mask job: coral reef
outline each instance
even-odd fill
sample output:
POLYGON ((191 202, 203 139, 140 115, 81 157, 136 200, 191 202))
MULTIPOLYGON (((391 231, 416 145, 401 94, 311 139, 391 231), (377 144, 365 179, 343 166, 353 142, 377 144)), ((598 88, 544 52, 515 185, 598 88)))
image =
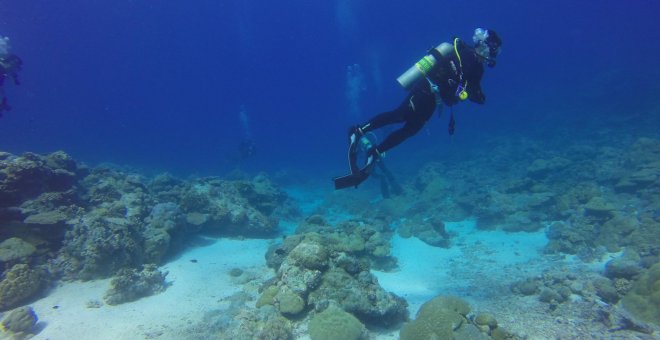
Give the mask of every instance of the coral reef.
MULTIPOLYGON (((393 232, 385 222, 377 220, 363 220, 359 221, 355 220, 343 221, 334 226, 328 224, 322 216, 318 215, 314 215, 309 217, 299 225, 296 231, 298 235, 303 234, 307 237, 314 238, 333 250, 340 251, 355 255, 358 257, 368 259, 373 267, 380 270, 391 270, 396 268, 396 259, 390 253, 391 246, 390 241, 393 232)), ((289 251, 286 249, 282 249, 287 255, 289 251)), ((296 237, 289 242, 296 242, 296 237)), ((287 242, 284 242, 284 246, 287 247, 287 242)))
POLYGON ((0 282, 0 311, 6 310, 17 307, 23 302, 34 297, 41 292, 44 287, 46 280, 46 276, 42 270, 30 268, 27 264, 16 264, 3 274, 2 280, 0 282))
POLYGON ((273 215, 277 207, 283 205, 286 199, 286 193, 274 187, 265 175, 259 175, 252 181, 228 181, 215 178, 206 178, 193 181, 183 188, 179 202, 180 206, 187 214, 188 220, 210 232, 229 234, 235 234, 247 236, 270 236, 276 231, 277 221, 273 215))
POLYGON ((268 264, 277 271, 276 281, 263 290, 262 294, 257 302, 257 306, 274 305, 285 316, 290 317, 294 316, 299 317, 311 309, 321 311, 331 305, 336 306, 358 318, 363 323, 390 327, 406 319, 407 315, 407 304, 404 299, 382 289, 378 284, 376 279, 369 271, 373 260, 389 254, 389 244, 373 226, 352 221, 340 223, 335 229, 318 216, 311 216, 298 227, 298 234, 288 237, 280 244, 273 245, 266 255, 268 264))
POLYGON ((110 305, 114 305, 134 301, 140 298, 156 294, 162 292, 167 288, 167 284, 165 280, 168 272, 162 273, 154 264, 143 266, 141 271, 134 269, 123 269, 119 270, 116 276, 110 282, 111 287, 106 293, 103 300, 110 305))
POLYGON ((75 162, 64 152, 59 151, 46 156, 42 156, 32 153, 25 153, 19 157, 4 152, 0 153, 0 208, 14 206, 28 199, 32 199, 44 192, 61 192, 69 190, 73 186, 77 176, 77 167, 75 162))
POLYGON ((102 215, 86 217, 76 224, 67 232, 62 249, 56 261, 57 269, 65 278, 74 279, 90 280, 99 277, 109 277, 122 268, 140 266, 142 257, 142 248, 139 232, 125 220, 104 218, 102 215))
POLYGON ((19 157, 5 152, 0 153, 0 223, 4 224, 0 231, 0 262, 7 268, 16 263, 47 265, 55 277, 86 280, 111 276, 122 268, 135 268, 148 263, 160 264, 169 256, 185 248, 186 242, 201 232, 223 235, 256 236, 262 237, 274 234, 278 225, 277 210, 287 202, 287 195, 271 183, 263 173, 250 180, 224 180, 217 178, 200 178, 183 181, 166 174, 159 175, 151 179, 110 167, 89 168, 78 164, 64 152, 59 151, 43 156, 27 152, 19 157))
POLYGON ((408 220, 398 227, 397 231, 400 236, 406 238, 413 236, 432 246, 447 248, 451 245, 451 234, 446 231, 444 222, 436 216, 419 221, 415 219, 408 220))
POLYGON ((445 246, 452 239, 423 236, 433 231, 424 222, 433 220, 450 221, 475 218, 479 229, 499 229, 511 232, 531 232, 545 229, 550 240, 546 248, 547 254, 560 253, 576 254, 585 261, 598 260, 606 251, 615 252, 628 247, 640 254, 642 267, 647 267, 659 259, 660 220, 658 212, 660 208, 660 140, 656 138, 640 137, 636 139, 627 138, 625 144, 593 135, 576 140, 559 135, 537 141, 523 138, 514 142, 509 138, 498 137, 491 140, 492 148, 481 148, 469 157, 455 156, 441 163, 432 162, 419 166, 404 185, 404 194, 394 199, 386 199, 376 205, 348 205, 338 200, 331 203, 360 216, 376 217, 398 226, 401 236, 406 237, 420 233, 421 239, 430 244, 445 246))
POLYGON ((5 317, 0 324, 4 330, 11 333, 16 338, 29 338, 33 329, 37 323, 38 318, 32 307, 26 306, 25 307, 21 307, 14 310, 5 317))
POLYGON ((8 262, 19 261, 28 257, 29 257, 36 252, 36 247, 29 243, 24 241, 19 238, 13 237, 1 242, 0 243, 0 262, 8 262))

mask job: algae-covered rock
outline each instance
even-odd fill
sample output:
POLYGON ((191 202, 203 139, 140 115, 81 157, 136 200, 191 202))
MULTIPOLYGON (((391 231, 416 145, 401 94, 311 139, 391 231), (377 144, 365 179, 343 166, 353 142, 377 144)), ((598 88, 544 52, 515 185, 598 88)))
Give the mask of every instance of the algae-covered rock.
POLYGON ((321 306, 329 302, 333 302, 344 310, 353 314, 363 322, 385 326, 390 326, 405 320, 408 315, 406 300, 392 293, 386 291, 378 285, 377 279, 366 270, 356 275, 351 275, 340 268, 332 268, 324 273, 320 286, 309 294, 309 304, 316 306, 321 306))
POLYGON ((335 306, 330 306, 325 310, 312 318, 309 323, 309 332, 311 340, 358 340, 363 338, 366 331, 365 326, 354 316, 335 306))
POLYGON ((660 326, 660 263, 656 263, 636 281, 631 291, 626 294, 622 300, 624 308, 636 317, 644 321, 660 326))
POLYGON ((628 250, 620 257, 611 260, 606 264, 605 269, 605 276, 612 278, 622 278, 626 279, 631 280, 635 278, 642 272, 642 268, 640 264, 641 259, 639 255, 633 251, 628 250))
POLYGON ((500 327, 496 328, 491 331, 491 338, 494 340, 504 340, 515 339, 515 336, 511 333, 500 327))
POLYGON ((280 267, 278 271, 278 277, 280 278, 280 282, 288 287, 295 293, 304 296, 312 289, 316 288, 318 286, 322 276, 322 272, 318 270, 307 269, 303 267, 294 265, 289 262, 287 257, 287 259, 280 267))
POLYGON ((40 212, 36 214, 32 215, 25 218, 24 223, 28 224, 45 225, 54 225, 63 224, 69 217, 67 214, 61 211, 56 210, 52 211, 40 212))
POLYGON ((16 264, 7 272, 4 278, 0 283, 0 311, 14 308, 24 301, 35 296, 43 286, 44 279, 43 275, 40 271, 32 269, 26 264, 16 264))
POLYGON ((273 305, 275 300, 275 297, 279 291, 277 286, 273 285, 271 285, 263 291, 256 303, 256 308, 260 308, 266 305, 273 305))
POLYGON ((242 196, 253 206, 263 214, 269 215, 286 200, 287 194, 282 190, 273 185, 269 178, 263 172, 253 178, 251 181, 235 181, 234 184, 242 196))
POLYGON ((215 309, 208 311, 198 323, 185 330, 186 338, 193 339, 220 339, 243 340, 253 340, 257 339, 268 340, 290 340, 294 339, 292 333, 292 326, 290 321, 280 315, 273 306, 265 306, 262 308, 247 308, 244 304, 243 298, 237 300, 233 296, 228 299, 232 303, 227 310, 221 310, 215 309))
POLYGON ((167 286, 165 279, 167 272, 163 273, 159 271, 156 265, 151 264, 143 266, 141 271, 134 269, 123 269, 118 272, 116 277, 111 280, 111 287, 106 293, 104 299, 107 304, 114 305, 134 301, 140 298, 159 293, 165 290, 167 286))
POLYGON ((17 334, 23 333, 24 334, 28 334, 33 329, 37 322, 38 318, 36 314, 31 307, 25 306, 14 310, 7 316, 2 320, 1 324, 4 330, 17 334))
POLYGON ((620 297, 614 284, 612 281, 605 278, 601 278, 593 281, 593 286, 595 290, 597 295, 605 302, 613 304, 617 302, 620 298, 620 297))
POLYGON ((46 155, 45 160, 46 165, 51 168, 56 169, 60 169, 68 171, 75 172, 78 168, 76 163, 74 159, 69 155, 63 151, 60 150, 46 155))
POLYGON ((160 263, 169 250, 171 242, 171 235, 165 230, 161 229, 149 228, 143 232, 144 240, 144 261, 151 263, 160 263))
POLYGON ((415 320, 405 324, 401 329, 399 336, 399 340, 414 340, 425 339, 429 340, 434 339, 453 339, 453 331, 451 327, 446 324, 442 323, 435 325, 429 322, 422 320, 415 320))
POLYGON ((567 167, 570 163, 570 161, 566 159, 558 157, 556 157, 548 160, 544 159, 535 159, 532 163, 527 169, 529 177, 537 180, 541 180, 552 174, 562 170, 567 167))
POLYGON ((498 324, 497 321, 493 315, 488 313, 481 313, 476 316, 474 320, 475 324, 481 326, 487 326, 491 329, 492 329, 496 328, 498 324))
POLYGON ((186 214, 186 222, 193 225, 198 226, 200 226, 206 223, 209 219, 209 215, 197 212, 191 212, 186 214))
POLYGON ((613 217, 616 207, 610 202, 601 197, 594 197, 584 206, 586 214, 598 218, 609 218, 613 217))
POLYGON ((471 309, 469 304, 465 301, 459 298, 451 296, 438 296, 423 304, 418 312, 417 317, 424 317, 428 314, 432 314, 440 310, 446 309, 457 313, 463 316, 467 316, 471 309))
POLYGON ((452 339, 454 336, 454 331, 459 329, 468 320, 464 317, 470 312, 470 307, 468 303, 458 298, 450 296, 438 296, 422 305, 415 320, 404 325, 400 332, 400 340, 407 340, 430 339, 452 339))
POLYGON ((450 246, 451 240, 450 242, 451 235, 446 231, 444 221, 436 217, 426 219, 415 219, 403 224, 400 228, 399 233, 402 237, 406 237, 414 236, 426 243, 432 246, 446 248, 450 246))
POLYGON ((301 242, 290 252, 289 257, 295 264, 308 269, 322 269, 328 266, 328 252, 322 245, 312 242, 301 242))
POLYGON ((539 290, 540 283, 536 280, 532 279, 526 279, 512 284, 511 289, 514 293, 517 293, 526 296, 535 295, 539 290))
POLYGON ((556 222, 551 224, 551 225, 546 233, 549 239, 549 243, 547 245, 545 251, 551 253, 561 252, 571 254, 577 254, 583 251, 588 250, 594 246, 593 242, 596 238, 597 233, 593 223, 578 223, 576 222, 571 224, 563 222, 556 222))
POLYGON ((287 315, 294 315, 298 314, 304 310, 306 303, 304 299, 299 295, 285 287, 280 289, 278 293, 275 295, 274 299, 277 303, 278 308, 281 313, 287 315))
POLYGON ((540 293, 539 296, 539 300, 547 303, 556 302, 560 303, 564 301, 564 299, 561 294, 559 294, 556 290, 549 288, 543 288, 540 293))
POLYGON ((37 249, 31 244, 22 240, 21 238, 12 237, 0 243, 0 262, 8 262, 17 260, 31 256, 37 249))
POLYGON ((628 245, 639 245, 639 243, 636 239, 641 233, 641 224, 638 218, 633 216, 616 216, 603 224, 597 236, 597 243, 606 247, 609 252, 617 252, 621 250, 621 246, 628 245))
POLYGON ((484 330, 482 333, 482 327, 488 328, 488 326, 481 326, 481 327, 468 323, 464 323, 459 329, 455 331, 453 335, 453 339, 458 340, 489 340, 491 339, 484 330))

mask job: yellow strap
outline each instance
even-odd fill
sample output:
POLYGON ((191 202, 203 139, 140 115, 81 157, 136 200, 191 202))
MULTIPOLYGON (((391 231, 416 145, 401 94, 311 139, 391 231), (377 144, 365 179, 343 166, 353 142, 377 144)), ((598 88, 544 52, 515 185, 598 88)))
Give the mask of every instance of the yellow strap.
MULTIPOLYGON (((455 38, 453 44, 455 53, 459 61, 459 63, 461 70, 461 79, 462 81, 462 76, 463 70, 462 61, 459 53, 457 49, 457 43, 459 39, 460 38, 455 38)), ((468 84, 467 80, 465 80, 465 84, 463 87, 463 91, 467 91, 465 89, 467 88, 468 84)))
POLYGON ((461 73, 462 71, 462 63, 460 55, 457 49, 457 42, 459 39, 460 38, 455 38, 454 41, 453 45, 454 45, 455 54, 456 54, 459 61, 459 64, 461 68, 461 73))

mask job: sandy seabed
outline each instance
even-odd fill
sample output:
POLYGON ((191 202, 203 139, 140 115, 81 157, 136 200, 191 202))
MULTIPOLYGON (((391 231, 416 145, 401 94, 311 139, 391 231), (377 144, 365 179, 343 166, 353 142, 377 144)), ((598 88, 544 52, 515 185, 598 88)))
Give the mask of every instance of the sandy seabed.
MULTIPOLYGON (((451 248, 438 248, 429 246, 415 238, 404 239, 394 235, 392 253, 399 259, 399 269, 394 272, 374 272, 383 288, 408 300, 411 319, 423 303, 438 295, 455 295, 470 303, 474 312, 488 312, 495 315, 501 327, 530 339, 619 338, 607 333, 605 326, 580 317, 590 307, 575 297, 563 307, 562 313, 549 314, 548 306, 533 296, 525 297, 514 295, 508 287, 515 281, 540 274, 549 269, 563 269, 576 273, 602 270, 605 262, 618 254, 614 254, 600 262, 587 265, 572 257, 545 256, 540 253, 547 242, 544 231, 532 233, 512 233, 476 230, 473 221, 446 224, 447 231, 455 233, 451 248)), ((48 296, 31 304, 39 318, 40 332, 33 339, 187 339, 186 329, 200 322, 206 312, 226 308, 229 296, 245 290, 256 298, 257 289, 245 289, 246 284, 256 285, 275 274, 267 267, 264 255, 273 240, 248 240, 212 239, 206 245, 191 249, 160 268, 169 273, 166 280, 171 283, 165 292, 133 302, 112 306, 103 303, 103 296, 109 287, 110 280, 62 283, 49 292, 48 296), (234 267, 244 270, 243 279, 232 277, 229 273, 234 267)), ((376 335, 377 339, 398 339, 398 331, 386 331, 376 335)), ((306 339, 304 327, 296 330, 299 339, 306 339)))

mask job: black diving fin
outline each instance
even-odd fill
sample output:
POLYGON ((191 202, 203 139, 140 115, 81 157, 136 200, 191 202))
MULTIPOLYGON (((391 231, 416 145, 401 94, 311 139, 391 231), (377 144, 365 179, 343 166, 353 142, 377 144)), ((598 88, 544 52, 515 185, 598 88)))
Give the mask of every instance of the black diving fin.
POLYGON ((363 174, 358 172, 357 174, 351 174, 339 177, 336 177, 332 180, 334 181, 335 189, 338 190, 351 187, 356 187, 368 178, 369 174, 363 174))
POLYGON ((378 153, 376 150, 367 157, 364 167, 360 168, 357 165, 358 142, 357 138, 351 137, 349 148, 349 163, 351 174, 343 176, 337 177, 333 179, 336 190, 352 187, 356 187, 369 177, 378 159, 378 153))

